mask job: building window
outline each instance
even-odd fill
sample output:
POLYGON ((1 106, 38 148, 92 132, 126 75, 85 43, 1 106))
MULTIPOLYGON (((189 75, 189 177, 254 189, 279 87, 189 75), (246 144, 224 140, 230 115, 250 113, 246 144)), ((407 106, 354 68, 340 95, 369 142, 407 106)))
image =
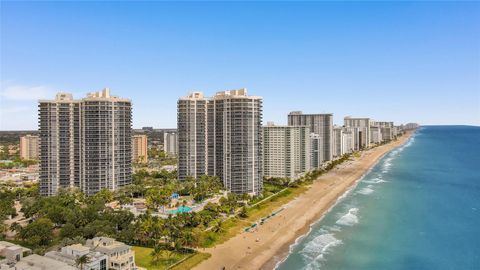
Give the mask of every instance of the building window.
POLYGON ((100 270, 107 270, 106 263, 106 259, 104 259, 100 261, 100 270))

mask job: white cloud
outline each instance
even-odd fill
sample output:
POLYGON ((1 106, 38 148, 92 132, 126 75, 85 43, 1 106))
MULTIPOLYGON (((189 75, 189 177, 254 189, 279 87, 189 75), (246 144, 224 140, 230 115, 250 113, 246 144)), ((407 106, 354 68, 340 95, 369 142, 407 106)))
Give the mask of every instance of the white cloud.
POLYGON ((8 100, 27 101, 31 100, 46 99, 51 99, 55 96, 55 92, 52 88, 45 86, 33 86, 15 85, 5 87, 0 93, 0 96, 8 100))
MULTIPOLYGON (((28 112, 32 111, 32 107, 20 106, 18 107, 12 107, 2 108, 0 111, 0 117, 3 115, 14 114, 19 113, 28 112)), ((35 112, 35 108, 33 108, 33 112, 34 110, 35 112)))
POLYGON ((32 130, 37 128, 37 110, 36 106, 28 106, 18 105, 14 106, 10 105, 0 105, 0 130, 32 130))

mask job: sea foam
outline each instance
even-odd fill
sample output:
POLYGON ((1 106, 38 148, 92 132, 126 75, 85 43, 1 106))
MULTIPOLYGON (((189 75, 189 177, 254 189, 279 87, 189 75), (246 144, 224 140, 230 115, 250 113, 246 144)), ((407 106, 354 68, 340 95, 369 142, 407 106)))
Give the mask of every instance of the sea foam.
POLYGON ((373 190, 371 185, 368 186, 357 191, 357 193, 364 195, 368 195, 374 192, 374 190, 373 190))
POLYGON ((372 184, 386 183, 387 181, 382 179, 381 177, 377 177, 369 180, 364 180, 363 183, 372 184))
MULTIPOLYGON (((330 233, 325 233, 327 234, 322 234, 318 236, 313 239, 300 251, 305 261, 310 263, 325 260, 324 255, 328 254, 328 253, 331 248, 342 244, 342 241, 334 237, 334 234, 330 233)), ((308 269, 308 266, 305 268, 308 269)))
POLYGON ((348 213, 344 215, 339 219, 336 222, 336 224, 346 226, 353 226, 353 225, 358 223, 358 215, 357 217, 358 212, 358 208, 352 208, 350 209, 349 209, 348 213))

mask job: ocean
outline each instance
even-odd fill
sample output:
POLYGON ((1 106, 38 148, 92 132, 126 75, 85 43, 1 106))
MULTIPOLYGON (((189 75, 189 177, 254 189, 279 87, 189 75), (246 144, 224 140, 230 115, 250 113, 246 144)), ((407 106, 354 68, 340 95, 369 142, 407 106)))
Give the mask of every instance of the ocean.
POLYGON ((436 270, 449 269, 480 269, 480 127, 458 126, 425 126, 417 130, 407 143, 384 156, 359 182, 357 186, 340 198, 335 206, 320 220, 311 226, 311 231, 292 245, 289 256, 282 262, 277 265, 277 270, 316 269, 334 270, 347 269, 411 269, 415 270, 428 269, 436 270))

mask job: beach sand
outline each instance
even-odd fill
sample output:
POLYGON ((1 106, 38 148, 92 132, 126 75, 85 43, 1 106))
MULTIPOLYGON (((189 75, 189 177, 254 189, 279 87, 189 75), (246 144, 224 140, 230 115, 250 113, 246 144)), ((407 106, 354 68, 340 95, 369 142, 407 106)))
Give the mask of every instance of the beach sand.
POLYGON ((193 269, 207 270, 228 269, 273 269, 277 263, 288 255, 290 245, 294 243, 297 238, 309 232, 311 224, 319 220, 336 202, 338 198, 355 185, 360 178, 382 157, 390 151, 406 142, 411 134, 409 133, 388 144, 361 152, 360 156, 342 164, 317 179, 308 190, 283 206, 284 210, 269 220, 252 232, 243 232, 238 234, 224 243, 204 251, 213 255, 193 269))

